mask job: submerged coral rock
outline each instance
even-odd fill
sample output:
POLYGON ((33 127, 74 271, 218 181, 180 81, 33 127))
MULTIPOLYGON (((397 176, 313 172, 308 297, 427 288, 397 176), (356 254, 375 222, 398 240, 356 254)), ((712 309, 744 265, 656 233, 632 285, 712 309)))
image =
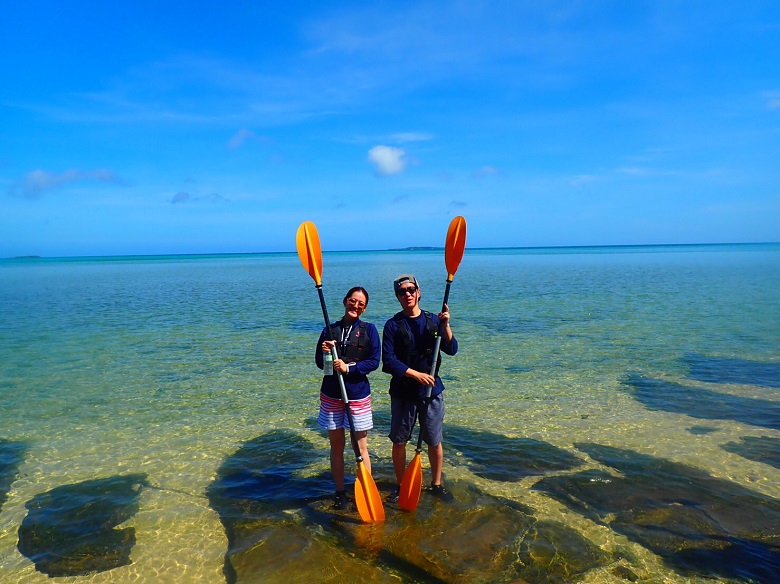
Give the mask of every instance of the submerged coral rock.
MULTIPOLYGON (((247 443, 225 461, 207 492, 212 506, 218 512, 229 537, 224 572, 228 583, 252 582, 389 583, 401 581, 411 583, 481 583, 530 581, 544 583, 571 582, 594 568, 609 565, 615 559, 563 524, 537 521, 531 508, 487 493, 464 481, 447 482, 455 500, 446 503, 425 490, 414 513, 400 511, 394 504, 385 504, 386 522, 379 524, 363 524, 355 512, 334 511, 331 507, 332 484, 329 475, 308 475, 305 468, 328 453, 315 451, 307 439, 290 431, 277 429, 247 443)), ((389 491, 393 481, 375 477, 382 491, 389 491)))

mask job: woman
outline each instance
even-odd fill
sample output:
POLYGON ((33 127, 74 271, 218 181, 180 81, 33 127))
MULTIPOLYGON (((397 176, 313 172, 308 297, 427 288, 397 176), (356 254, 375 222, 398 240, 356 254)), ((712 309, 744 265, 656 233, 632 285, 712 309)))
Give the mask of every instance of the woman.
POLYGON ((337 357, 333 362, 334 374, 324 376, 321 384, 319 426, 327 430, 330 442, 330 464, 336 490, 333 507, 339 510, 346 510, 347 500, 344 484, 344 449, 346 444, 345 431, 349 431, 349 422, 342 399, 340 386, 336 370, 342 374, 353 419, 356 441, 366 469, 370 474, 371 468, 367 445, 367 431, 373 427, 370 387, 367 375, 379 367, 381 355, 381 345, 378 331, 374 325, 360 320, 361 314, 366 310, 369 299, 368 291, 361 287, 352 287, 343 298, 345 313, 341 320, 331 325, 332 333, 329 337, 325 328, 321 334, 315 351, 315 363, 323 370, 324 353, 330 353, 335 344, 337 357))

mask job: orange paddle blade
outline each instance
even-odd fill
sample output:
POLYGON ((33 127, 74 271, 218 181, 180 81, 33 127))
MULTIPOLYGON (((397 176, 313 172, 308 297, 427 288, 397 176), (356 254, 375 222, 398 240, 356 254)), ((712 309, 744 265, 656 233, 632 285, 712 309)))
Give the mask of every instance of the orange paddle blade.
POLYGON ((466 238, 466 222, 465 218, 461 216, 457 216, 452 220, 448 229, 445 246, 445 263, 448 273, 448 281, 452 281, 454 275, 458 268, 464 254, 466 238))
POLYGON ((417 451, 412 460, 406 469, 403 478, 400 488, 398 502, 401 509, 408 511, 414 511, 418 504, 421 495, 422 479, 422 472, 420 451, 417 451))
POLYGON ((299 227, 296 236, 296 244, 297 250, 301 263, 314 280, 317 286, 321 286, 322 272, 322 255, 319 237, 316 226, 310 221, 304 221, 299 227))
POLYGON ((372 477, 366 468, 362 461, 358 463, 357 475, 357 479, 355 483, 355 498, 358 511, 363 522, 368 523, 379 523, 385 521, 385 513, 379 492, 372 477))

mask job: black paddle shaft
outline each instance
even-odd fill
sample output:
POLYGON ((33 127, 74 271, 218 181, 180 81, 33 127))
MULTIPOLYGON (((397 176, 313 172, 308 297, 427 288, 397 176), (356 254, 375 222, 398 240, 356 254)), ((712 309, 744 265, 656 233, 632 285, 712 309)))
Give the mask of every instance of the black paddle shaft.
MULTIPOLYGON (((344 382, 341 371, 336 370, 335 373, 337 375, 344 404, 350 428, 350 441, 358 463, 363 461, 356 438, 353 418, 351 412, 344 382)), ((325 326, 327 333, 327 340, 333 341, 329 317, 321 285, 316 285, 325 322, 325 326)), ((338 354, 335 344, 332 348, 334 359, 338 359, 338 354)))
MULTIPOLYGON (((423 417, 418 413, 420 428, 416 450, 416 452, 421 453, 423 436, 422 432, 424 419, 427 415, 427 410, 432 392, 433 386, 428 386, 424 404, 423 417)), ((441 339, 443 332, 441 322, 439 322, 437 336, 434 349, 434 358, 431 368, 430 375, 435 378, 441 343, 441 339)), ((447 278, 442 308, 443 313, 446 309, 452 280, 447 278)))

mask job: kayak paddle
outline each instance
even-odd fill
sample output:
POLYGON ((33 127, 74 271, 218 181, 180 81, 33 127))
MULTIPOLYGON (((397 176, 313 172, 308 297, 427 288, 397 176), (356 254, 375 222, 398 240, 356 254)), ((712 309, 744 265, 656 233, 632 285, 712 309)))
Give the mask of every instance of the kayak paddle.
MULTIPOLYGON (((422 478, 421 453, 423 436, 422 429, 422 421, 425 416, 425 410, 419 414, 420 427, 417 445, 414 457, 406 469, 400 486, 398 502, 401 509, 408 511, 414 511, 418 505, 422 486, 422 478)), ((442 308, 442 312, 446 310, 452 280, 458 268, 464 253, 466 236, 466 222, 464 217, 458 216, 453 219, 448 229, 445 246, 445 265, 448 273, 442 308)), ((435 344, 430 375, 435 377, 441 342, 442 331, 440 325, 435 344)), ((428 386, 425 404, 426 410, 432 391, 432 386, 428 386)))
MULTIPOLYGON (((345 408, 350 428, 350 440, 356 457, 357 467, 357 479, 355 483, 355 500, 361 519, 366 523, 376 523, 385 521, 385 514, 380 495, 372 476, 364 465, 355 434, 353 419, 343 378, 341 372, 336 371, 345 408)), ((330 325, 328 314, 322 289, 322 255, 319 237, 316 227, 311 221, 305 221, 300 225, 296 235, 296 244, 299 257, 302 264, 314 281, 319 297, 326 328, 328 340, 333 340, 330 325)), ((338 358, 336 347, 332 348, 334 359, 338 358)))

